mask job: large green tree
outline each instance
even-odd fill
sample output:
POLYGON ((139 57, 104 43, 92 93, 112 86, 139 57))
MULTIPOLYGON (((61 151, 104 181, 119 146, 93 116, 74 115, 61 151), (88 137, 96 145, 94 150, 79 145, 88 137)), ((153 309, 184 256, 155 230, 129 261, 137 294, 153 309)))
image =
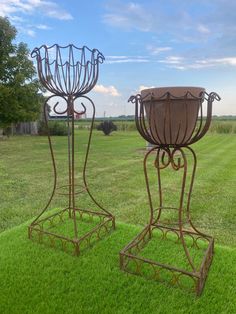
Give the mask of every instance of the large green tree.
POLYGON ((40 83, 34 78, 36 73, 33 63, 29 58, 29 50, 25 43, 14 44, 14 42, 17 32, 14 26, 12 26, 7 18, 0 17, 0 127, 6 127, 13 123, 25 121, 33 121, 37 119, 39 115, 43 98, 42 94, 40 94, 40 83))

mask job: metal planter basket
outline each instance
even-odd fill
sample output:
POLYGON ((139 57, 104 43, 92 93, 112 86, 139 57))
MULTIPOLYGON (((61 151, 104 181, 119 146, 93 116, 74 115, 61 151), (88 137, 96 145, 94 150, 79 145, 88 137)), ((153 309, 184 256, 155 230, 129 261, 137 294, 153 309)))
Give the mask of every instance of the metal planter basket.
POLYGON ((35 220, 30 225, 28 229, 29 238, 48 243, 52 246, 59 247, 67 252, 71 252, 78 256, 84 248, 89 247, 95 242, 115 228, 115 217, 107 210, 96 201, 90 190, 90 187, 87 181, 88 159, 90 148, 95 115, 95 104, 87 95, 93 88, 97 81, 99 73, 99 66, 104 60, 103 55, 96 49, 92 50, 86 47, 79 48, 71 44, 67 46, 60 46, 56 44, 50 47, 44 45, 33 50, 32 55, 37 61, 38 75, 41 83, 52 95, 45 100, 44 107, 44 118, 48 136, 49 147, 52 160, 54 182, 51 194, 46 205, 35 220), (64 117, 67 127, 67 137, 63 146, 66 150, 67 160, 67 164, 60 166, 60 154, 55 153, 55 148, 53 144, 53 139, 50 134, 48 124, 48 110, 49 102, 55 103, 52 107, 51 114, 64 117), (82 172, 80 176, 76 168, 78 161, 77 143, 75 144, 77 137, 75 133, 75 116, 87 113, 87 106, 89 106, 92 117, 90 124, 87 145, 78 147, 85 147, 84 156, 82 163, 82 172), (82 208, 80 201, 81 194, 87 195, 92 205, 91 207, 82 208), (59 197, 62 209, 48 213, 48 209, 52 209, 52 202, 57 197, 59 197), (79 226, 82 222, 86 224, 87 228, 86 232, 82 234, 79 226), (63 172, 66 167, 67 174, 66 181, 63 175, 60 183, 60 176, 63 172), (65 225, 64 230, 62 233, 62 225, 65 225), (77 182, 79 178, 81 182, 77 182))
POLYGON ((213 256, 214 244, 214 238, 198 230, 192 220, 190 213, 190 204, 197 163, 196 155, 190 145, 202 138, 209 128, 212 114, 212 102, 221 98, 215 93, 206 93, 204 88, 196 87, 166 87, 159 88, 146 89, 136 96, 131 96, 129 100, 135 104, 135 118, 138 131, 145 140, 152 144, 153 148, 146 153, 143 162, 145 179, 150 211, 149 223, 120 253, 120 266, 122 270, 132 273, 141 275, 192 291, 198 295, 202 293, 213 256), (145 256, 145 249, 155 240, 157 251, 159 245, 163 247, 163 240, 167 250, 176 254, 173 259, 183 251, 183 262, 181 266, 177 265, 173 261, 168 263, 145 256), (179 173, 181 183, 175 189, 177 204, 173 204, 172 199, 165 196, 170 188, 163 185, 164 174, 167 168, 179 173), (151 188, 150 175, 148 168, 148 159, 154 158, 153 166, 157 177, 157 192, 151 188), (174 221, 165 219, 165 211, 173 211, 176 217, 174 221), (206 107, 206 116, 204 116, 204 107, 206 107), (197 257, 200 251, 200 256, 197 261, 197 257), (154 203, 159 205, 155 207, 154 203))
POLYGON ((142 90, 141 95, 149 126, 150 135, 154 141, 160 145, 187 145, 191 139, 197 122, 199 110, 204 100, 205 90, 204 88, 188 87, 174 87, 170 88, 157 88, 142 90))

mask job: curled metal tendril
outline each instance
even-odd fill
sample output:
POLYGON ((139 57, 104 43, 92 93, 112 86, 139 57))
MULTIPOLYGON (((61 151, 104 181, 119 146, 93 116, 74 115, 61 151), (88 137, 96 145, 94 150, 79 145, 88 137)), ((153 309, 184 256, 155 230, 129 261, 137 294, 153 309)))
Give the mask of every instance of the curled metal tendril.
POLYGON ((221 99, 221 98, 217 93, 213 92, 212 92, 209 94, 205 92, 204 97, 207 101, 209 99, 213 102, 215 100, 220 101, 221 99))
POLYGON ((130 96, 129 100, 128 98, 128 102, 134 103, 135 105, 136 102, 141 100, 142 98, 141 99, 141 94, 139 94, 135 95, 130 96))
POLYGON ((54 113, 59 114, 64 114, 68 112, 68 105, 67 108, 63 111, 58 111, 57 108, 58 104, 59 106, 59 102, 55 102, 57 103, 53 106, 53 109, 54 113))
POLYGON ((183 157, 183 153, 182 150, 177 148, 173 149, 166 148, 162 148, 157 150, 157 154, 154 164, 157 169, 164 169, 171 165, 173 169, 177 171, 182 168, 184 167, 185 161, 183 157))
POLYGON ((172 167, 174 170, 178 170, 184 167, 185 163, 185 161, 182 150, 177 148, 172 151, 171 158, 171 163, 172 167), (175 156, 177 153, 177 159, 176 161, 175 156))
MULTIPOLYGON (((86 109, 87 110, 83 102, 80 103, 83 109, 84 110, 79 111, 75 109, 74 103, 67 102, 66 98, 65 98, 61 96, 66 102, 66 107, 67 108, 59 110, 61 109, 58 107, 60 103, 58 100, 52 108, 53 112, 57 114, 58 115, 63 115, 67 113, 70 115, 75 114, 81 115, 86 113, 86 109)), ((54 95, 50 97, 49 98, 48 100, 53 98, 54 97, 59 97, 54 95)), ((47 103, 49 106, 48 102, 47 100, 47 103)))

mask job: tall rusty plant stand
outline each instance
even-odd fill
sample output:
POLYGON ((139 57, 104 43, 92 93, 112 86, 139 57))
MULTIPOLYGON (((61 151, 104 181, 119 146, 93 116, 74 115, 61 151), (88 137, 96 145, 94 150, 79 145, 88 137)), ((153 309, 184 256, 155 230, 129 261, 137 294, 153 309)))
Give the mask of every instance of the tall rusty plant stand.
POLYGON ((28 234, 29 238, 38 240, 40 243, 45 242, 54 247, 59 247, 67 252, 72 252, 76 255, 80 254, 81 250, 92 245, 96 241, 115 228, 115 220, 114 216, 97 202, 91 193, 87 181, 87 167, 95 115, 95 107, 94 103, 86 94, 93 89, 97 81, 99 72, 99 64, 104 62, 104 56, 96 49, 91 50, 85 46, 80 49, 72 44, 62 47, 56 44, 50 47, 44 45, 39 48, 35 48, 32 53, 32 57, 36 57, 39 79, 42 84, 51 94, 46 100, 44 104, 44 118, 48 136, 49 147, 52 160, 54 176, 54 183, 52 192, 46 206, 28 228, 28 234), (75 143, 76 138, 75 133, 75 117, 87 113, 87 106, 89 106, 92 117, 89 130, 88 141, 86 146, 81 178, 82 184, 77 184, 78 176, 76 168, 78 163, 77 159, 78 155, 75 143), (55 101, 50 114, 65 117, 67 128, 67 138, 65 142, 67 149, 67 165, 60 166, 60 154, 56 152, 56 148, 53 144, 53 138, 50 136, 48 118, 49 114, 49 104, 55 101), (82 208, 77 203, 80 199, 81 193, 86 193, 96 208, 82 208), (52 210, 48 215, 48 209, 54 209, 51 207, 54 196, 61 197, 60 205, 64 202, 66 203, 61 210, 52 210), (65 169, 67 167, 66 181, 59 185, 58 181, 58 177, 65 169), (81 222, 85 224, 87 229, 85 233, 81 232, 80 227, 81 222))
POLYGON ((183 87, 175 87, 171 88, 156 88, 144 90, 140 94, 130 97, 129 101, 133 102, 136 108, 135 113, 136 124, 139 132, 144 139, 153 145, 153 148, 146 153, 144 159, 144 173, 150 209, 150 219, 148 224, 120 253, 120 265, 121 269, 130 273, 137 274, 195 292, 197 296, 201 294, 213 258, 214 240, 211 236, 199 231, 193 223, 190 213, 190 203, 196 169, 197 159, 193 149, 189 146, 201 138, 207 131, 211 122, 212 104, 215 99, 220 100, 219 96, 215 93, 207 94, 203 88, 183 87), (169 168, 179 173, 181 182, 179 188, 179 197, 176 205, 166 205, 165 188, 162 184, 165 173, 169 168), (154 158, 153 166, 157 175, 157 191, 153 191, 149 173, 148 161, 150 157, 154 158), (176 215, 176 221, 171 221, 172 215, 167 220, 163 219, 166 211, 173 211, 176 215), (156 251, 158 256, 153 257, 147 247, 152 247, 152 252, 156 251), (177 265, 177 261, 182 252, 181 266, 177 265), (157 196, 157 206, 155 209, 154 202, 155 196, 157 196), (204 117, 204 111, 205 103, 207 108, 206 117, 204 117), (169 262, 170 254, 174 254, 169 262), (162 251, 166 252, 163 257, 162 251))

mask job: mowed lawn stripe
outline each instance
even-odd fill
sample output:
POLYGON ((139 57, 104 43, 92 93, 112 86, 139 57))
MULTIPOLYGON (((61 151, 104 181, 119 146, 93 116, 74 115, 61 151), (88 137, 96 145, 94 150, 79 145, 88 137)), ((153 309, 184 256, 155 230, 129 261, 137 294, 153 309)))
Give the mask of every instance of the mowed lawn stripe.
MULTIPOLYGON (((100 132, 94 131, 88 166, 88 182, 94 195, 100 203, 116 215, 117 219, 128 223, 143 224, 147 222, 149 213, 147 196, 143 171, 143 160, 146 144, 136 131, 124 132, 118 131, 107 137, 100 132)), ((208 134, 200 141, 192 146, 196 152, 198 163, 191 206, 193 219, 206 231, 217 236, 219 243, 236 245, 236 232, 232 227, 236 222, 236 210, 235 206, 236 200, 235 186, 236 174, 236 134, 208 134)), ((0 230, 4 230, 19 224, 39 213, 44 206, 51 192, 53 184, 52 171, 52 165, 46 137, 17 136, 0 142, 0 150, 3 157, 0 161, 1 191, 0 200, 0 230)), ((55 153, 59 161, 59 182, 62 184, 67 182, 67 164, 66 137, 52 137, 55 144, 55 153)), ((82 148, 85 148, 88 132, 84 130, 77 130, 76 155, 80 157, 76 164, 76 179, 81 182, 81 163, 84 153, 80 153, 82 148)), ((166 186, 170 191, 170 202, 174 202, 177 196, 173 196, 176 189, 172 170, 164 174, 166 186)), ((79 204, 83 207, 93 206, 84 195, 80 195, 79 204)), ((57 198, 51 208, 60 207, 65 204, 65 198, 57 198)), ((156 174, 151 172, 150 180, 156 186, 156 174)))

